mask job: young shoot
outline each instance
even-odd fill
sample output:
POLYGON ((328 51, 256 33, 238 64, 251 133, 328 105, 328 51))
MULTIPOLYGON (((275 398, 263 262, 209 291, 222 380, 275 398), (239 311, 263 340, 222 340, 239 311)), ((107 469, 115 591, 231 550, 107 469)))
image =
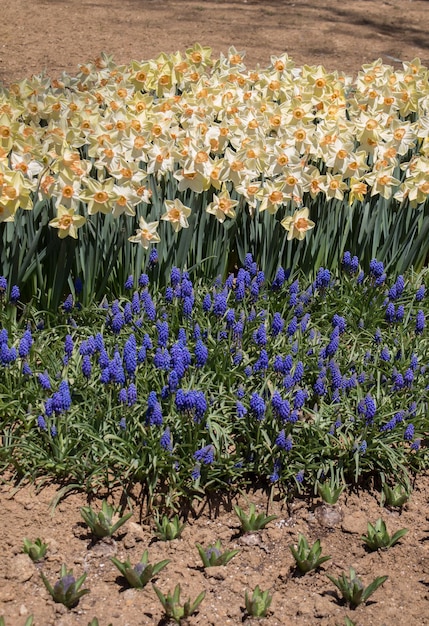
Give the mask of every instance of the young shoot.
POLYGON ((234 506, 234 510, 241 523, 241 529, 243 533, 252 532, 260 530, 264 528, 270 522, 278 518, 274 515, 266 516, 262 513, 256 515, 256 507, 252 502, 249 507, 249 512, 248 516, 239 506, 234 506))
POLYGON ((343 598, 352 610, 361 604, 366 602, 371 595, 388 579, 388 576, 381 576, 374 579, 366 588, 360 578, 357 577, 354 569, 350 566, 349 575, 349 579, 344 572, 338 579, 326 573, 327 576, 339 590, 343 598))
POLYGON ((305 536, 300 533, 298 539, 298 543, 296 547, 292 545, 290 548, 292 554, 295 560, 298 570, 303 574, 315 569, 319 568, 321 564, 332 558, 329 556, 320 557, 322 551, 319 538, 311 547, 311 549, 305 536))
POLYGON ((221 541, 217 539, 216 543, 204 548, 201 544, 197 543, 196 545, 204 567, 207 568, 215 566, 225 566, 233 557, 239 553, 239 550, 234 550, 222 552, 222 548, 221 541))
POLYGON ((70 609, 77 605, 81 597, 89 593, 90 589, 80 589, 86 578, 87 574, 85 573, 76 580, 72 570, 68 571, 66 565, 62 565, 60 573, 60 578, 53 587, 41 571, 41 576, 46 588, 56 603, 60 603, 70 609))
POLYGON ((112 562, 126 579, 132 588, 142 588, 156 576, 171 560, 164 560, 152 565, 148 563, 148 551, 146 550, 143 555, 139 563, 138 563, 133 567, 128 559, 123 562, 120 561, 114 557, 110 558, 112 562))
POLYGON ((367 529, 367 535, 362 535, 361 539, 362 539, 370 551, 375 551, 381 549, 386 549, 395 545, 409 530, 405 528, 399 530, 391 536, 388 531, 385 523, 381 517, 375 522, 375 526, 368 522, 367 529))
POLYGON ((165 514, 160 521, 159 517, 155 519, 156 533, 157 537, 162 541, 172 541, 180 537, 186 525, 185 523, 181 524, 177 513, 171 520, 165 514))
POLYGON ((266 617, 270 606, 272 601, 272 594, 270 594, 269 590, 262 591, 258 585, 254 589, 251 598, 246 589, 245 596, 245 605, 246 611, 249 616, 258 618, 262 618, 266 617))
POLYGON ((28 554, 32 561, 37 562, 42 560, 45 556, 47 551, 48 545, 44 543, 39 537, 33 542, 26 538, 24 538, 23 543, 23 547, 22 549, 24 553, 28 554))
POLYGON ((163 594, 154 584, 153 587, 164 609, 166 617, 173 620, 179 625, 182 619, 186 619, 190 616, 195 613, 205 596, 205 591, 201 592, 193 602, 189 599, 182 605, 180 601, 180 593, 181 595, 180 583, 175 588, 173 593, 163 594))
POLYGON ((81 515, 95 537, 99 538, 110 537, 132 516, 132 512, 128 513, 122 517, 115 523, 112 522, 115 511, 114 507, 108 504, 106 500, 103 500, 101 510, 97 513, 89 506, 80 508, 81 515))

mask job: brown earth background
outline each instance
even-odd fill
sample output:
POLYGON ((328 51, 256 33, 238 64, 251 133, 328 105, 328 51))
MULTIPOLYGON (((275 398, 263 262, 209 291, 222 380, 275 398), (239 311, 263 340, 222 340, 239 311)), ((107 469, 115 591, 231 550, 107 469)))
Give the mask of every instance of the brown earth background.
POLYGON ((364 0, 319 2, 315 0, 241 0, 237 2, 222 0, 0 0, 1 35, 0 40, 0 80, 7 83, 46 70, 53 77, 64 71, 74 73, 78 64, 93 58, 103 51, 113 54, 118 63, 151 58, 162 52, 184 51, 195 42, 212 47, 215 55, 227 51, 230 45, 246 52, 246 63, 248 67, 269 65, 270 56, 287 52, 297 64, 323 65, 330 71, 338 69, 354 74, 361 65, 381 57, 384 62, 393 65, 419 56, 424 65, 429 65, 429 4, 427 0, 364 0))
MULTIPOLYGON (((244 622, 244 591, 257 585, 274 593, 269 617, 261 623, 270 626, 343 626, 346 614, 359 626, 423 626, 429 624, 429 477, 418 477, 410 502, 401 514, 381 507, 379 493, 368 490, 342 495, 334 515, 317 500, 297 500, 288 506, 280 500, 269 503, 267 495, 257 491, 231 499, 195 504, 181 539, 168 543, 154 541, 153 522, 135 494, 128 494, 135 514, 111 542, 93 542, 81 519, 78 508, 88 503, 85 494, 73 494, 61 502, 53 514, 49 506, 56 493, 56 485, 45 486, 38 494, 32 486, 17 489, 4 477, 0 489, 0 612, 7 626, 22 626, 32 613, 35 626, 85 626, 97 615, 100 626, 137 626, 163 624, 161 606, 150 585, 142 591, 124 588, 109 557, 129 558, 134 565, 148 547, 150 563, 168 558, 172 561, 159 575, 157 583, 164 593, 180 582, 185 600, 207 590, 198 614, 189 619, 191 626, 235 626, 244 622), (352 612, 339 601, 325 571, 337 576, 352 565, 367 585, 376 576, 387 574, 390 578, 365 605, 352 612), (86 585, 91 591, 72 612, 53 602, 41 582, 40 569, 54 583, 63 562, 78 576, 87 572, 86 585), (300 531, 312 542, 321 539, 324 554, 333 556, 319 571, 296 577, 289 545, 296 542, 300 531), (404 526, 410 530, 397 546, 385 552, 367 553, 360 537, 378 517, 383 517, 391 534, 404 526), (251 501, 261 510, 279 516, 261 533, 240 537, 232 505, 237 502, 246 509, 251 501), (206 546, 220 538, 225 549, 240 549, 240 553, 225 567, 202 571, 195 541, 206 546), (35 566, 22 551, 23 537, 41 538, 49 544, 46 560, 35 566)), ((102 51, 113 54, 118 64, 151 58, 162 52, 184 51, 195 42, 211 46, 215 56, 233 46, 246 53, 247 68, 269 65, 270 56, 287 52, 297 65, 322 65, 327 69, 356 74, 361 65, 379 58, 395 67, 418 56, 424 65, 429 65, 429 3, 424 0, 357 0, 347 4, 338 0, 323 4, 314 0, 213 1, 135 0, 0 0, 0 79, 5 85, 45 70, 53 78, 65 71, 74 74, 78 64, 94 58, 102 51)), ((119 504, 121 493, 110 495, 110 499, 119 504)), ((96 509, 101 501, 93 500, 96 509)))

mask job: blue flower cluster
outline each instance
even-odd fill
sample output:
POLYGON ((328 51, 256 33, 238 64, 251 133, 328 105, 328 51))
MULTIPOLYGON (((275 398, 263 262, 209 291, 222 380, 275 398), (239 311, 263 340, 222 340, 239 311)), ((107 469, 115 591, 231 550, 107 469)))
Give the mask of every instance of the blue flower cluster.
MULTIPOLYGON (((339 452, 354 468, 356 455, 361 455, 362 472, 373 451, 387 445, 402 446, 410 456, 420 451, 427 423, 427 370, 426 285, 415 287, 401 274, 390 285, 383 264, 373 258, 367 275, 360 269, 358 257, 345 253, 340 277, 325 268, 319 268, 313 281, 305 283, 279 267, 272 285, 266 285, 264 275, 249 254, 239 272, 213 284, 194 285, 188 273, 174 267, 165 291, 151 293, 147 274, 125 280, 129 298, 102 304, 103 330, 89 334, 70 318, 74 302, 67 298, 62 308, 68 320, 55 370, 33 348, 44 331, 27 325, 19 337, 11 337, 7 327, 0 328, 0 365, 11 375, 16 367, 25 389, 37 387, 40 396, 33 423, 42 437, 53 437, 74 421, 64 419, 65 412, 75 416, 81 407, 92 406, 95 414, 87 416, 101 441, 107 435, 121 437, 136 454, 159 454, 169 471, 185 472, 189 480, 203 480, 225 460, 225 471, 253 472, 269 480, 298 483, 315 476, 318 465, 326 474, 339 452), (352 307, 337 306, 340 288, 349 291, 352 307)), ((0 296, 8 288, 0 276, 0 296)))

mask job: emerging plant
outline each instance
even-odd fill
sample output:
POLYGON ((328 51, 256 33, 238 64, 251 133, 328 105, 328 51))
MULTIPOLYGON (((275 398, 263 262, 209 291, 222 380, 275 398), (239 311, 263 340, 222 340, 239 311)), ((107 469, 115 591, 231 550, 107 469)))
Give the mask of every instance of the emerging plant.
MULTIPOLYGON (((32 626, 33 622, 33 617, 34 616, 30 615, 25 622, 24 626, 32 626)), ((6 626, 6 624, 3 616, 0 616, 0 626, 6 626)))
POLYGON ((389 534, 385 523, 382 518, 379 518, 373 526, 370 522, 367 526, 368 530, 368 534, 361 537, 371 552, 380 549, 386 549, 396 544, 409 530, 404 528, 399 530, 391 536, 389 534))
POLYGON ((250 597, 246 589, 245 594, 245 607, 247 612, 249 616, 260 618, 266 616, 272 601, 272 594, 270 594, 268 590, 264 591, 261 590, 257 584, 253 592, 252 597, 250 597))
POLYGON ((406 489, 401 484, 397 484, 392 489, 386 482, 383 486, 383 490, 382 503, 390 507, 401 507, 408 501, 410 496, 406 489))
MULTIPOLYGON (((87 626, 99 626, 98 618, 93 618, 93 620, 87 624, 89 625, 87 626)), ((112 626, 111 622, 108 626, 112 626)))
POLYGON ((221 541, 217 539, 216 543, 204 548, 201 544, 197 543, 196 545, 204 566, 206 568, 214 566, 223 566, 227 564, 233 557, 239 553, 239 550, 234 550, 222 552, 222 548, 221 541))
POLYGON ((43 543, 41 539, 37 538, 34 542, 32 542, 26 538, 24 538, 23 543, 23 552, 29 555, 32 561, 36 562, 42 560, 45 556, 48 548, 48 544, 43 543))
POLYGON ((344 573, 337 579, 330 575, 326 574, 329 579, 333 582, 340 591, 344 599, 351 609, 354 609, 362 603, 366 602, 371 595, 388 579, 388 576, 380 576, 375 579, 365 588, 361 580, 361 579, 357 577, 354 569, 350 566, 349 579, 344 573))
POLYGON ((328 481, 326 482, 317 484, 317 492, 318 494, 326 504, 332 505, 336 504, 341 494, 345 489, 345 485, 337 486, 328 481))
POLYGON ((70 609, 77 605, 81 597, 89 593, 90 589, 80 589, 85 580, 87 575, 86 573, 76 580, 72 570, 68 571, 66 565, 63 564, 60 573, 60 578, 53 587, 51 585, 42 572, 41 575, 45 586, 55 602, 60 603, 70 609))
POLYGON ((132 516, 132 512, 128 513, 122 517, 114 524, 111 523, 116 510, 103 499, 102 508, 97 514, 90 506, 86 507, 81 507, 80 511, 82 517, 94 535, 99 538, 110 537, 132 516))
POLYGON ((314 569, 317 569, 323 563, 332 558, 329 556, 320 557, 322 551, 319 538, 310 549, 307 539, 300 532, 298 539, 297 547, 291 546, 290 547, 291 552, 295 560, 297 567, 301 573, 306 573, 314 569))
POLYGON ((152 565, 148 563, 148 551, 146 550, 143 555, 140 562, 133 567, 128 559, 124 563, 112 556, 111 560, 132 587, 137 588, 142 588, 165 567, 171 560, 164 560, 152 565))
POLYGON ((275 515, 266 516, 262 513, 256 515, 256 509, 255 504, 251 503, 249 508, 249 512, 248 516, 239 506, 234 506, 234 510, 239 519, 241 523, 241 529, 244 533, 261 530, 271 521, 272 521, 278 517, 275 515))
POLYGON ((163 541, 171 541, 180 538, 181 534, 183 530, 186 525, 185 523, 181 524, 177 514, 170 520, 165 514, 160 521, 159 518, 154 519, 157 531, 156 532, 158 538, 163 541))
POLYGON ((180 602, 180 592, 181 594, 180 583, 175 588, 173 594, 167 593, 165 596, 154 584, 153 587, 164 609, 167 618, 173 619, 178 624, 180 624, 181 620, 187 618, 195 613, 205 596, 205 591, 201 592, 193 603, 189 598, 182 606, 180 602))

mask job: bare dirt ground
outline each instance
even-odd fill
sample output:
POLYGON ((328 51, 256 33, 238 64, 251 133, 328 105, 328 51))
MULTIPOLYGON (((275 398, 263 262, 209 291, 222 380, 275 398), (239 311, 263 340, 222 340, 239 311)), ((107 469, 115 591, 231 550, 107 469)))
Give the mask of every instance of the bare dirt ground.
POLYGON ((347 3, 342 0, 332 0, 328 3, 313 0, 47 0, 1 0, 0 80, 7 83, 46 69, 53 77, 64 71, 74 73, 77 65, 95 57, 103 51, 113 54, 118 63, 151 58, 162 52, 183 51, 197 41, 203 45, 211 46, 215 55, 227 51, 230 45, 245 51, 247 67, 268 66, 271 56, 287 52, 297 64, 323 65, 329 70, 339 69, 354 74, 361 65, 381 57, 384 62, 395 65, 400 61, 420 57, 423 64, 429 65, 429 8, 427 0, 357 0, 347 3))
MULTIPOLYGON (((328 527, 319 501, 297 500, 290 506, 274 501, 269 511, 279 517, 260 533, 242 538, 238 534, 238 522, 229 501, 199 504, 188 518, 182 539, 169 543, 154 541, 153 521, 135 506, 135 513, 111 543, 93 542, 80 517, 79 507, 88 503, 84 494, 72 495, 60 503, 52 517, 49 505, 56 492, 56 486, 45 487, 38 495, 30 485, 17 491, 7 482, 0 486, 0 615, 5 616, 6 626, 22 626, 29 614, 34 614, 35 626, 85 626, 96 615, 101 626, 133 626, 162 624, 162 608, 151 586, 139 591, 126 588, 109 558, 113 556, 136 563, 148 547, 150 563, 169 558, 171 562, 159 575, 157 583, 164 593, 180 582, 185 599, 207 590, 198 614, 190 619, 190 625, 239 625, 245 620, 244 591, 257 585, 274 593, 267 626, 309 625, 331 626, 344 624, 346 614, 359 626, 417 626, 429 624, 429 477, 419 477, 410 502, 401 514, 380 507, 379 494, 368 491, 341 495, 338 518, 328 527), (340 602, 325 571, 337 576, 352 565, 367 585, 376 576, 387 574, 390 578, 365 605, 352 612, 340 602), (91 591, 72 612, 53 602, 41 582, 40 569, 53 582, 63 562, 78 575, 87 572, 86 585, 91 591), (333 556, 319 571, 296 577, 289 548, 301 531, 312 543, 320 537, 324 553, 333 556), (392 533, 404 526, 410 530, 398 545, 384 552, 368 553, 359 537, 381 516, 392 533), (194 542, 210 545, 220 538, 225 549, 240 549, 240 553, 226 566, 203 572, 194 542), (34 540, 38 536, 50 545, 46 559, 36 566, 21 551, 24 537, 34 540)), ((429 66, 429 3, 425 0, 357 0, 348 4, 335 0, 325 4, 310 0, 242 0, 237 2, 222 0, 123 0, 1 0, 0 81, 7 84, 43 70, 53 77, 64 71, 74 73, 78 65, 104 52, 112 53, 118 63, 151 58, 162 52, 183 51, 196 41, 212 47, 215 56, 233 46, 246 52, 246 66, 268 65, 271 56, 287 52, 297 64, 323 65, 329 70, 339 69, 355 75, 361 65, 379 58, 394 66, 416 57, 429 66)), ((266 510, 268 496, 260 492, 248 493, 248 500, 266 510)), ((238 502, 246 509, 247 503, 242 496, 238 502)))
MULTIPOLYGON (((429 624, 429 517, 427 513, 429 477, 422 477, 418 482, 411 498, 402 513, 390 511, 379 504, 379 494, 367 491, 342 495, 333 515, 327 515, 320 500, 296 500, 288 506, 279 501, 272 502, 268 512, 279 517, 258 533, 240 536, 238 520, 231 506, 237 502, 247 511, 249 502, 255 502, 258 511, 267 513, 268 498, 260 492, 250 492, 244 497, 195 504, 181 538, 170 543, 156 540, 152 518, 139 515, 139 506, 134 506, 134 515, 116 534, 113 542, 94 542, 80 515, 79 508, 88 502, 82 494, 72 495, 60 503, 52 517, 49 505, 55 494, 55 486, 49 486, 36 495, 33 487, 27 487, 16 492, 8 485, 0 487, 2 522, 0 529, 2 552, 0 571, 0 613, 5 615, 6 625, 21 626, 29 614, 33 614, 37 626, 85 626, 97 615, 100 626, 165 625, 161 605, 150 584, 142 590, 128 588, 110 560, 111 555, 136 565, 147 548, 151 564, 167 558, 172 561, 159 573, 156 584, 165 593, 180 583, 184 599, 195 598, 204 588, 207 593, 198 613, 188 623, 194 626, 219 626, 258 623, 245 618, 244 593, 257 585, 272 592, 273 598, 269 616, 261 622, 269 626, 331 626, 344 625, 346 615, 360 626, 415 626, 429 624), (351 566, 367 585, 377 576, 389 575, 387 582, 363 605, 352 611, 340 601, 326 572, 337 577, 351 566), (52 601, 41 580, 41 570, 52 583, 56 581, 62 563, 73 569, 76 577, 87 571, 86 587, 91 592, 71 611, 52 601), (320 538, 324 554, 333 557, 318 570, 298 577, 289 546, 297 541, 299 531, 312 543, 320 538), (382 516, 391 534, 404 527, 410 530, 398 544, 386 551, 368 552, 360 537, 367 532, 367 521, 374 522, 382 516), (218 539, 225 550, 240 549, 239 553, 225 566, 203 570, 195 542, 208 546, 218 539), (45 560, 36 566, 22 551, 23 537, 34 539, 38 536, 50 545, 45 560)), ((101 502, 93 502, 94 508, 99 508, 101 502)))

